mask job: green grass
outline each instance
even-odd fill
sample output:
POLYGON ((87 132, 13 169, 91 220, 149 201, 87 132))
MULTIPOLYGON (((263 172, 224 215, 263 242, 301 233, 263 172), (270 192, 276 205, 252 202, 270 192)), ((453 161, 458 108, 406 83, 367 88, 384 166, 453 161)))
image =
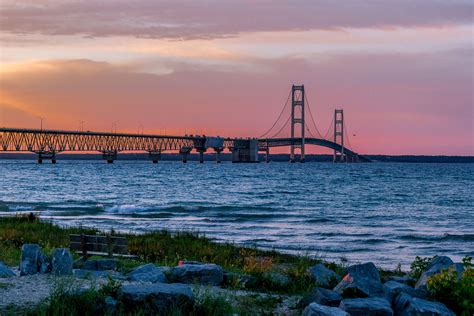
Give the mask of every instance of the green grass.
MULTIPOLYGON (((207 263, 214 263, 222 266, 225 270, 254 276, 255 280, 252 286, 253 290, 290 294, 302 294, 315 286, 307 272, 309 267, 322 261, 305 257, 279 253, 275 251, 268 251, 238 246, 232 243, 216 243, 196 232, 183 232, 171 233, 167 231, 158 231, 142 234, 128 233, 124 234, 111 232, 116 235, 128 238, 129 252, 138 256, 139 260, 120 260, 119 267, 122 272, 128 272, 140 264, 151 262, 159 265, 176 266, 180 260, 192 260, 207 263), (268 277, 268 272, 272 272, 282 265, 290 266, 287 270, 282 272, 290 277, 291 281, 289 286, 279 286, 273 283, 268 277)), ((0 218, 0 260, 11 266, 19 264, 21 246, 26 243, 32 243, 39 244, 45 253, 50 254, 54 248, 69 247, 69 234, 108 234, 112 233, 78 227, 62 227, 41 219, 33 214, 0 218)), ((336 264, 327 264, 333 268, 337 268, 336 264)))

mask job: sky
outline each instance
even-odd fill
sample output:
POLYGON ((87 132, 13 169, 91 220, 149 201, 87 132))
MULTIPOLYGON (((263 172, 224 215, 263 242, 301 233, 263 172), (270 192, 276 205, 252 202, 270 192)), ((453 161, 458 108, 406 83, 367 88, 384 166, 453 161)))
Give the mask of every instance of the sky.
MULTIPOLYGON (((89 0, 85 1, 53 0, 0 0, 0 126, 39 128, 42 117, 44 128, 78 130, 82 124, 85 130, 179 134, 208 134, 235 137, 259 137, 271 127, 285 103, 292 84, 303 84, 316 125, 323 134, 329 129, 335 107, 344 109, 347 135, 354 150, 361 153, 435 155, 474 155, 474 3, 470 0, 392 0, 306 0, 245 0, 240 1, 222 0, 89 0)), ((310 152, 319 153, 325 150, 313 147, 310 152)))

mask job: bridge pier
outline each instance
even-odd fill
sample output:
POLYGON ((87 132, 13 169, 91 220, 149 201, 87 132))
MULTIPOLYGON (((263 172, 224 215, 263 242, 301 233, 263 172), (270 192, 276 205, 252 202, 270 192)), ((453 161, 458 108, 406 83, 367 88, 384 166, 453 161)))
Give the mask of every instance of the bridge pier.
POLYGON ((217 163, 221 163, 221 153, 223 150, 223 148, 214 148, 214 149, 216 153, 216 161, 217 163))
POLYGON ((194 148, 188 147, 182 147, 179 152, 182 156, 182 161, 183 163, 187 163, 188 161, 188 156, 191 151, 194 148))
POLYGON ((206 149, 197 149, 197 150, 199 154, 199 163, 204 163, 204 154, 206 151, 206 149))
POLYGON ((104 160, 106 160, 108 164, 112 164, 117 158, 117 151, 104 151, 102 156, 104 160))
POLYGON ((265 162, 268 163, 270 162, 269 154, 270 156, 270 151, 269 147, 266 148, 265 157, 265 162))
POLYGON ((234 141, 234 148, 232 148, 232 163, 259 163, 258 154, 258 139, 240 139, 234 141))
POLYGON ((161 158, 161 151, 149 151, 149 158, 152 162, 153 164, 158 163, 158 162, 161 158))
POLYGON ((56 153, 54 152, 39 152, 37 153, 38 157, 37 160, 38 164, 42 164, 44 159, 45 160, 47 159, 51 160, 52 165, 53 164, 56 164, 56 153))

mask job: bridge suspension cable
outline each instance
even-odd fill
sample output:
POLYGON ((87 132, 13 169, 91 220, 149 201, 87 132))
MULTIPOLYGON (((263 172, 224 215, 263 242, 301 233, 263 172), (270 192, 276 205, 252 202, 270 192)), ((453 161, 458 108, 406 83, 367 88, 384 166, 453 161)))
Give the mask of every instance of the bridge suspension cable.
MULTIPOLYGON (((274 123, 271 127, 271 128, 266 131, 265 133, 258 137, 259 138, 263 138, 270 133, 279 121, 283 114, 288 104, 289 100, 291 96, 291 90, 290 93, 289 93, 286 101, 278 117, 274 123)), ((286 123, 285 124, 286 126, 286 123)))
MULTIPOLYGON (((312 116, 311 106, 310 106, 307 94, 305 96, 305 101, 308 107, 309 112, 311 120, 315 129, 317 136, 319 136, 319 138, 323 138, 322 135, 317 127, 317 126, 314 119, 313 114, 312 116)), ((311 131, 310 134, 312 135, 311 131)))
POLYGON ((276 138, 276 136, 277 136, 282 132, 285 127, 287 127, 287 126, 291 119, 291 115, 290 115, 283 126, 282 126, 278 132, 270 137, 271 138, 276 138))

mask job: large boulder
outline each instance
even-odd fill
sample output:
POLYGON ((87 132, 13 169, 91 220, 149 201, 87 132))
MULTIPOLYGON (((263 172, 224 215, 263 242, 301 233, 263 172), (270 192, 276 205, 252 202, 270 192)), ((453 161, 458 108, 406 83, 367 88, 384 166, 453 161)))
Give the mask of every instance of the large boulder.
POLYGON ((454 316, 455 314, 450 310, 442 303, 425 300, 420 298, 412 297, 406 293, 401 292, 395 299, 393 304, 394 308, 395 314, 401 316, 423 315, 432 316, 454 316))
POLYGON ((175 284, 155 283, 153 284, 133 284, 123 285, 120 292, 121 300, 126 308, 126 309, 131 311, 140 309, 149 311, 151 313, 162 314, 166 314, 173 308, 180 308, 185 309, 193 304, 194 298, 191 288, 184 284, 175 284))
POLYGON ((132 271, 127 275, 127 280, 135 282, 147 282, 154 283, 158 282, 165 283, 168 281, 164 272, 170 269, 167 267, 158 267, 151 263, 149 263, 138 267, 132 271))
POLYGON ((387 279, 390 281, 393 281, 404 284, 414 284, 416 280, 412 277, 409 275, 405 275, 401 276, 391 276, 387 279))
POLYGON ((339 308, 347 312, 352 316, 393 316, 393 311, 388 301, 384 299, 378 298, 356 298, 354 299, 345 299, 340 302, 339 308))
POLYGON ((327 268, 322 264, 318 264, 308 269, 308 271, 310 274, 313 280, 315 280, 319 287, 329 287, 333 281, 339 282, 341 279, 339 275, 338 275, 333 271, 327 268))
POLYGON ((117 266, 117 261, 114 259, 96 259, 94 260, 87 260, 84 264, 82 268, 86 270, 104 271, 107 270, 115 270, 117 266))
POLYGON ((339 308, 335 307, 331 307, 325 306, 315 303, 311 303, 310 305, 305 308, 302 314, 302 316, 350 316, 348 313, 339 308))
POLYGON ((441 272, 444 269, 448 269, 452 264, 453 266, 453 261, 448 257, 444 256, 440 256, 433 259, 427 267, 427 268, 422 274, 417 282, 415 286, 415 289, 425 290, 427 289, 426 285, 429 278, 430 277, 441 272))
POLYGON ((223 281, 223 269, 219 266, 215 264, 186 263, 179 266, 175 267, 170 270, 170 278, 173 282, 184 283, 199 283, 205 285, 220 285, 223 281))
POLYGON ((356 275, 347 274, 343 279, 333 290, 338 293, 344 298, 356 298, 373 297, 377 297, 389 299, 389 296, 384 286, 381 282, 355 274, 356 275))
POLYGON ((40 265, 39 260, 41 256, 40 246, 36 244, 24 244, 21 249, 20 268, 20 276, 26 275, 30 275, 35 274, 39 272, 40 265))
POLYGON ((272 272, 268 273, 265 273, 264 276, 267 280, 271 281, 271 283, 279 287, 287 287, 290 283, 291 282, 290 278, 286 275, 282 273, 278 272, 272 272))
POLYGON ((371 262, 367 262, 369 263, 353 265, 348 268, 347 269, 347 274, 353 275, 351 276, 357 275, 361 277, 372 279, 379 282, 381 281, 379 272, 375 265, 371 262))
POLYGON ((389 281, 384 284, 385 290, 388 294, 389 299, 390 303, 399 293, 403 292, 408 294, 411 296, 417 296, 417 293, 415 289, 405 284, 396 282, 394 281, 389 281))
POLYGON ((232 287, 248 288, 252 288, 257 283, 257 279, 253 276, 238 273, 232 272, 224 271, 223 276, 223 283, 232 287))
POLYGON ((339 293, 327 289, 318 287, 314 289, 307 295, 302 298, 298 303, 298 307, 303 308, 307 306, 312 303, 317 303, 323 305, 336 307, 339 306, 341 299, 342 301, 342 297, 339 293))
POLYGON ((68 248, 59 248, 54 250, 52 261, 52 270, 55 275, 59 276, 68 275, 72 275, 73 271, 72 272, 73 266, 73 258, 68 248))
POLYGON ((51 258, 44 254, 40 252, 38 259, 38 261, 39 273, 43 274, 51 272, 52 268, 52 263, 51 258))
POLYGON ((0 262, 0 278, 6 278, 16 276, 16 274, 11 270, 2 262, 0 262))
POLYGON ((73 274, 76 278, 87 279, 108 279, 110 278, 114 280, 126 280, 126 279, 121 273, 114 271, 104 271, 98 270, 100 271, 91 270, 79 269, 75 269, 73 270, 73 274))

